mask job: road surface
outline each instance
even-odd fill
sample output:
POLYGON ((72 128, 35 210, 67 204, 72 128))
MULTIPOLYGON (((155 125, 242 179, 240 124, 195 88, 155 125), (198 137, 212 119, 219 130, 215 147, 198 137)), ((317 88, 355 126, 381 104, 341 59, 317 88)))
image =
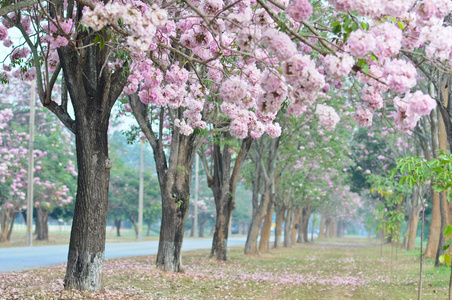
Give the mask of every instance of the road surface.
MULTIPOLYGON (((67 262, 68 245, 57 245, 53 246, 27 247, 0 249, 0 273, 9 272, 14 272, 38 268, 49 267, 67 262)), ((157 254, 158 248, 158 241, 150 241, 146 242, 122 243, 106 243, 106 259, 157 254)), ((182 251, 202 249, 209 249, 212 244, 212 239, 187 239, 183 241, 182 251)), ((229 238, 228 243, 228 247, 245 245, 246 237, 239 237, 237 238, 229 238)))

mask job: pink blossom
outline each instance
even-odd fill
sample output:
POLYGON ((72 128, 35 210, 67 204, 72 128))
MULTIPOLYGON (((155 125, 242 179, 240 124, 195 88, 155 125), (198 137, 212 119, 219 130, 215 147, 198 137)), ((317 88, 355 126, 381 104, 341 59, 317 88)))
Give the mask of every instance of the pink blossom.
POLYGON ((319 121, 321 125, 325 127, 328 131, 333 131, 337 123, 339 122, 340 118, 336 112, 332 107, 326 105, 320 104, 318 104, 316 108, 316 114, 319 118, 319 121))
POLYGON ((328 0, 336 9, 342 11, 346 12, 352 10, 352 0, 328 0))
POLYGON ((0 40, 5 40, 8 36, 8 30, 4 27, 0 27, 0 40))
POLYGON ((300 22, 304 21, 309 18, 313 11, 312 5, 306 0, 292 0, 286 9, 286 13, 293 19, 298 22, 300 22))
POLYGON ((374 36, 376 41, 376 46, 374 51, 379 55, 387 58, 398 54, 401 48, 402 44, 402 31, 399 29, 400 28, 389 22, 386 22, 372 28, 371 32, 374 36))
POLYGON ((265 130, 265 131, 271 138, 275 138, 280 136, 281 134, 281 127, 279 123, 276 123, 272 124, 268 124, 265 130))
POLYGON ((399 59, 395 59, 386 62, 384 66, 384 75, 387 79, 389 88, 397 93, 403 93, 408 92, 411 88, 415 86, 416 82, 416 78, 417 72, 415 67, 410 63, 404 60, 399 59))
POLYGON ((368 33, 367 33, 360 29, 352 32, 348 38, 347 43, 352 54, 358 57, 364 57, 368 53, 375 50, 376 42, 374 36, 368 33))
POLYGON ((263 44, 268 46, 269 50, 274 53, 275 53, 279 60, 283 61, 288 59, 295 55, 297 51, 296 45, 291 39, 288 35, 276 29, 267 29, 263 34, 263 39, 262 37, 263 44))
POLYGON ((248 135, 248 127, 246 118, 240 117, 233 120, 230 125, 230 130, 231 134, 239 139, 243 139, 247 137, 248 135))
POLYGON ((220 88, 220 94, 222 97, 224 101, 238 104, 243 98, 245 96, 247 88, 247 83, 238 77, 233 77, 228 80, 224 81, 220 88))
POLYGON ((354 120, 356 121, 359 126, 364 127, 370 127, 372 124, 372 120, 373 116, 372 112, 368 109, 358 108, 355 112, 354 116, 354 120))
POLYGON ((429 96, 424 94, 420 91, 416 91, 414 94, 408 93, 405 96, 404 101, 409 103, 409 111, 415 114, 424 115, 428 115, 437 105, 436 101, 429 96))
POLYGON ((339 79, 348 75, 350 72, 354 64, 354 60, 351 56, 346 53, 341 52, 337 52, 336 55, 327 55, 324 60, 325 67, 325 71, 330 75, 334 77, 339 79))

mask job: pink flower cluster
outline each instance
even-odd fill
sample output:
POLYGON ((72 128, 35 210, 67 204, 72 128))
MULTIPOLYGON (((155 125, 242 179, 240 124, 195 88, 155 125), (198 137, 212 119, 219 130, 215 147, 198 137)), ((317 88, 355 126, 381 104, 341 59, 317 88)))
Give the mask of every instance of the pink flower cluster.
POLYGON ((262 36, 262 44, 267 45, 270 51, 273 52, 280 61, 284 61, 289 59, 296 54, 297 50, 296 44, 294 43, 288 35, 276 29, 270 28, 265 31, 262 36))
POLYGON ((167 15, 166 11, 159 8, 155 5, 150 8, 143 6, 135 7, 130 4, 123 4, 119 2, 108 2, 107 4, 97 3, 93 10, 85 6, 85 8, 81 22, 86 26, 98 31, 108 25, 115 25, 120 20, 127 25, 130 32, 130 34, 127 38, 127 45, 133 50, 139 53, 146 51, 148 51, 152 43, 152 39, 156 32, 156 27, 164 26, 167 20, 167 15))
POLYGON ((313 10, 312 6, 308 0, 292 0, 289 4, 286 9, 286 13, 294 20, 298 22, 301 22, 307 20, 310 16, 312 14, 313 10))
POLYGON ((374 36, 376 41, 376 45, 374 51, 377 55, 383 58, 388 58, 398 54, 402 46, 402 31, 398 27, 388 21, 377 26, 372 28, 371 32, 374 36))
POLYGON ((342 52, 338 52, 334 55, 327 55, 324 60, 325 68, 326 73, 338 79, 345 77, 349 74, 355 62, 355 60, 351 56, 346 53, 342 52))
POLYGON ((394 105, 396 108, 395 120, 394 122, 397 128, 403 131, 407 131, 414 128, 416 124, 422 115, 427 115, 437 106, 436 101, 429 96, 424 94, 420 91, 416 91, 414 94, 407 93, 403 99, 396 97, 394 100, 394 105))
POLYGON ((325 85, 325 77, 317 70, 315 63, 311 60, 309 56, 304 56, 300 54, 296 54, 288 60, 282 64, 283 72, 287 83, 293 84, 291 85, 292 90, 289 95, 292 103, 289 109, 289 113, 299 116, 306 111, 307 107, 315 102, 318 93, 325 85))
POLYGON ((319 119, 319 123, 323 126, 329 131, 334 131, 336 125, 340 120, 340 118, 334 109, 335 108, 326 105, 320 104, 318 104, 316 108, 315 114, 317 115, 319 119))
POLYGON ((364 31, 360 29, 352 32, 349 37, 347 41, 349 48, 350 53, 357 57, 363 57, 370 52, 374 50, 376 46, 376 42, 375 37, 371 34, 364 31))
POLYGON ((377 17, 383 14, 387 14, 393 17, 398 17, 404 14, 410 8, 414 1, 412 0, 328 0, 335 8, 341 11, 347 12, 353 10, 360 15, 368 17, 377 17))
POLYGON ((358 126, 365 127, 370 127, 372 124, 373 113, 368 109, 364 108, 357 108, 354 115, 354 120, 357 122, 358 126))
POLYGON ((384 72, 383 76, 385 77, 387 82, 390 89, 397 93, 403 93, 407 92, 416 85, 416 79, 417 73, 416 69, 413 64, 404 60, 400 59, 395 59, 393 60, 389 60, 385 63, 384 68, 384 72))

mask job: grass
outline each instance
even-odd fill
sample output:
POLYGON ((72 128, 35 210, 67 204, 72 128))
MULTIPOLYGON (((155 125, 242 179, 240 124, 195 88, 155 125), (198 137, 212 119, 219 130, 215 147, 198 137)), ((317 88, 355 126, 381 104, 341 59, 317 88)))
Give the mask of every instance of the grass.
MULTIPOLYGON (((154 266, 155 256, 149 256, 109 260, 105 263, 103 279, 104 291, 97 293, 85 293, 63 290, 64 264, 50 269, 31 270, 27 272, 0 274, 0 299, 99 299, 417 299, 417 284, 419 268, 418 250, 409 252, 399 249, 397 259, 395 257, 395 249, 388 245, 384 246, 384 255, 380 256, 380 246, 368 243, 367 238, 346 238, 339 240, 324 240, 311 244, 279 249, 256 257, 244 256, 242 247, 231 248, 229 252, 229 262, 218 262, 209 258, 209 250, 203 250, 184 252, 183 261, 185 273, 162 272, 154 266)), ((426 260, 424 267, 424 280, 423 299, 446 299, 450 269, 445 267, 434 268, 432 260, 426 260)))

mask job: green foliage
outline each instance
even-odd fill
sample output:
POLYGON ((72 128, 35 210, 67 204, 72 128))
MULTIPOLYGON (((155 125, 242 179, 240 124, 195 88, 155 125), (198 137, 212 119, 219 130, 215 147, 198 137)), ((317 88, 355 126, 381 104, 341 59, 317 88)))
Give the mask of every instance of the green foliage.
POLYGON ((452 154, 449 155, 442 151, 438 157, 427 161, 418 157, 408 157, 399 159, 398 162, 397 167, 390 172, 390 177, 395 178, 398 172, 402 175, 399 180, 399 185, 407 184, 412 188, 416 185, 422 186, 427 184, 431 184, 433 189, 437 192, 447 191, 452 189, 452 154))
MULTIPOLYGON (((439 257, 439 261, 442 263, 446 263, 446 264, 449 268, 451 265, 451 256, 449 253, 445 253, 439 257)), ((452 225, 449 225, 445 227, 444 232, 444 236, 446 237, 450 237, 452 233, 452 225)), ((449 249, 452 242, 452 239, 448 239, 441 250, 446 251, 449 249)))

